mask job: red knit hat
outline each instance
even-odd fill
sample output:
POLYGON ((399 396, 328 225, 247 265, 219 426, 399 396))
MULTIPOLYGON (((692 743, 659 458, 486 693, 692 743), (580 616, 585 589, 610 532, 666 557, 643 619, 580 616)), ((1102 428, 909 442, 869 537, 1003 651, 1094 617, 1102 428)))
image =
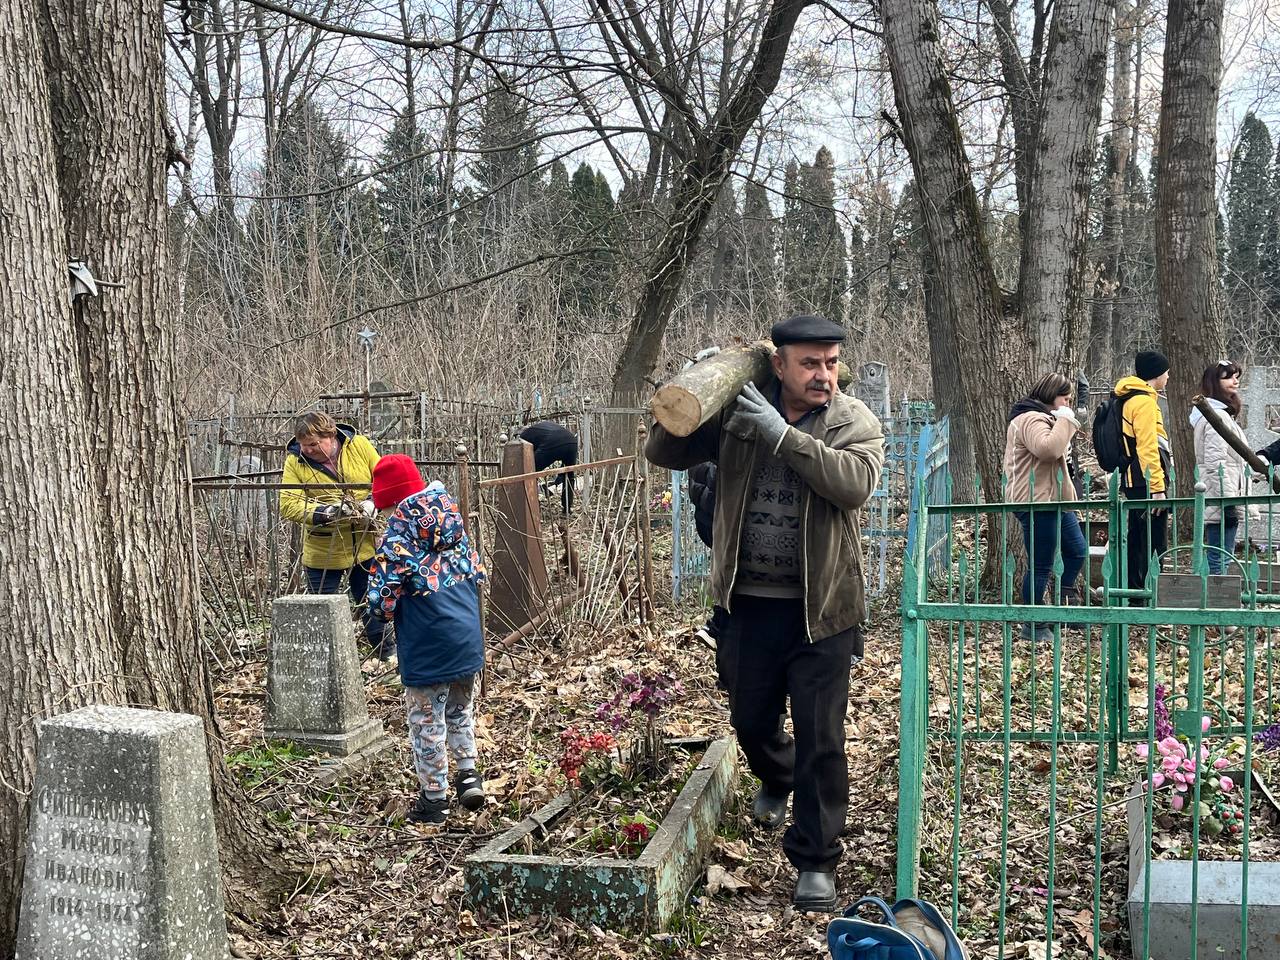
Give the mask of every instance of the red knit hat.
POLYGON ((407 497, 425 489, 426 485, 416 465, 410 457, 402 454, 391 454, 380 458, 374 467, 372 473, 372 499, 375 507, 379 510, 394 506, 407 497))

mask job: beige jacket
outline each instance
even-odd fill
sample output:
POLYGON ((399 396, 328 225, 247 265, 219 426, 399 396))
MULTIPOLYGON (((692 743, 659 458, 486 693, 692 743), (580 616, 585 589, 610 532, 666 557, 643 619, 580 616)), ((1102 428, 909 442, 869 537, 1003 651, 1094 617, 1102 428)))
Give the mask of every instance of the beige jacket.
MULTIPOLYGON (((817 414, 808 432, 789 427, 777 452, 802 479, 802 565, 806 627, 811 643, 850 629, 866 618, 863 560, 857 514, 878 486, 884 455, 882 426, 862 402, 838 392, 825 410, 817 414)), ((717 461, 717 492, 713 522, 711 591, 715 603, 731 611, 742 527, 757 455, 758 437, 741 438, 722 427, 736 405, 732 403, 687 438, 676 438, 655 423, 646 445, 646 457, 654 464, 671 469, 687 469, 709 460, 717 461)), ((777 388, 773 377, 758 386, 767 397, 777 388)))
POLYGON ((1006 478, 1006 502, 1048 502, 1075 499, 1075 492, 1069 480, 1067 457, 1072 439, 1079 430, 1078 424, 1071 420, 1036 411, 1028 411, 1014 418, 1008 425, 1003 467, 1006 478))

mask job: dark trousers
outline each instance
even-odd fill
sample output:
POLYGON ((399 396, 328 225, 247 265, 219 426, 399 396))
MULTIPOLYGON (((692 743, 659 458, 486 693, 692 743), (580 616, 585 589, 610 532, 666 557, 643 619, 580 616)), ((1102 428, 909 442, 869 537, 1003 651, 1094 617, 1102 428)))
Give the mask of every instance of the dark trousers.
POLYGON ((728 691, 731 722, 751 769, 769 794, 780 797, 793 792, 792 821, 782 840, 783 851, 798 871, 832 871, 841 855, 840 833, 844 830, 849 791, 844 721, 848 698, 849 669, 854 633, 852 629, 810 644, 805 637, 803 601, 734 596, 729 621, 717 648, 717 667, 728 691), (794 738, 783 731, 789 696, 794 738))
MULTIPOLYGON (((576 441, 573 442, 534 448, 534 467, 536 471, 546 470, 554 464, 559 463, 566 467, 576 466, 577 462, 578 447, 576 441)), ((561 487, 561 500, 563 511, 567 516, 572 510, 574 500, 573 473, 562 473, 553 478, 551 482, 561 487)))
MULTIPOLYGON (((1151 554, 1161 555, 1167 548, 1169 515, 1167 511, 1153 512, 1146 510, 1136 510, 1128 513, 1127 530, 1127 559, 1128 585, 1131 590, 1145 588, 1151 554), (1148 518, 1150 514, 1150 538, 1148 541, 1148 518)), ((1136 601, 1131 601, 1131 605, 1137 605, 1136 601)))
MULTIPOLYGON (((1029 561, 1027 574, 1024 579, 1022 597, 1024 604, 1041 604, 1045 602, 1046 589, 1052 574, 1056 556, 1060 550, 1063 562, 1061 581, 1061 593, 1064 600, 1068 592, 1072 589, 1087 557, 1087 546, 1075 511, 1038 510, 1016 513, 1023 530, 1024 543, 1029 561)), ((1058 598, 1050 597, 1048 601, 1052 603, 1058 598)))
MULTIPOLYGON (((336 594, 341 592, 344 573, 347 577, 348 591, 354 603, 358 605, 365 604, 371 561, 368 566, 356 563, 348 570, 304 567, 308 584, 308 592, 314 594, 336 594)), ((380 653, 385 629, 384 622, 371 616, 366 605, 363 614, 363 623, 367 639, 375 654, 380 653)))

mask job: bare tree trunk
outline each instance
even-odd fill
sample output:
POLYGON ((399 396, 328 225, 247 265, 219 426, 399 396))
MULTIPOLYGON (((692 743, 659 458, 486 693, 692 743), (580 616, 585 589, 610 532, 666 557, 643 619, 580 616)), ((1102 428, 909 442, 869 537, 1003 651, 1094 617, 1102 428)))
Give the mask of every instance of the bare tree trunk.
POLYGON ((48 73, 48 94, 67 248, 88 258, 99 276, 124 284, 79 302, 78 355, 87 397, 85 425, 95 442, 85 487, 110 507, 103 518, 107 558, 114 574, 104 607, 119 646, 118 670, 129 702, 197 714, 206 720, 221 847, 228 874, 227 893, 236 907, 248 907, 247 897, 271 892, 284 881, 261 857, 273 838, 226 771, 195 608, 195 573, 190 564, 183 434, 176 401, 176 351, 167 268, 167 220, 163 8, 120 0, 105 0, 88 10, 73 0, 45 0, 42 36, 48 73))
POLYGON ((1116 18, 1112 90, 1113 101, 1111 127, 1107 153, 1107 187, 1101 228, 1099 273, 1092 310, 1086 368, 1092 383, 1112 383, 1117 379, 1115 365, 1117 358, 1112 353, 1113 331, 1121 281, 1124 223, 1129 187, 1129 158, 1132 116, 1134 108, 1131 69, 1133 53, 1134 11, 1131 0, 1119 0, 1116 18))
POLYGON ((1032 349, 1033 368, 1038 372, 1054 369, 1069 372, 1077 366, 1079 344, 1087 329, 1083 313, 1089 195, 1096 154, 1096 138, 1115 0, 1058 0, 1051 27, 1037 123, 1027 231, 1023 241, 1018 301, 1032 349))
POLYGON ((1149 0, 1136 0, 1133 16, 1133 71, 1131 108, 1128 120, 1128 139, 1129 153, 1124 184, 1125 204, 1120 224, 1122 252, 1117 279, 1117 292, 1111 319, 1111 355, 1113 359, 1113 373, 1117 379, 1127 370, 1133 330, 1139 313, 1137 306, 1138 292, 1134 285, 1134 272, 1128 265, 1135 259, 1132 253, 1124 252, 1125 243, 1140 234, 1143 227, 1141 220, 1147 212, 1137 210, 1134 203, 1135 184, 1139 175, 1138 162, 1140 147, 1140 116, 1142 96, 1145 27, 1149 0))
POLYGON ((954 356, 956 368, 967 373, 961 387, 964 418, 972 439, 975 461, 987 499, 998 500, 1006 418, 1017 384, 1025 382, 1030 353, 1013 320, 1005 314, 983 230, 970 165, 963 144, 943 59, 936 4, 917 0, 882 0, 881 12, 897 107, 907 150, 910 156, 937 284, 930 324, 941 327, 935 338, 931 329, 935 364, 954 356))
POLYGON ((1195 462, 1193 436, 1185 416, 1198 389, 1198 372, 1221 355, 1224 344, 1224 326, 1219 302, 1215 226, 1217 212, 1215 166, 1217 109, 1221 74, 1221 33, 1223 0, 1169 0, 1164 57, 1164 82, 1159 125, 1159 159, 1156 189, 1156 262, 1159 311, 1163 343, 1173 371, 1167 388, 1175 463, 1184 477, 1188 477, 1195 462))
POLYGON ((33 779, 37 721, 94 701, 119 702, 124 696, 109 622, 98 615, 98 603, 107 593, 107 565, 99 528, 101 501, 84 481, 83 469, 93 456, 79 413, 85 406, 83 386, 73 360, 78 348, 68 295, 67 254, 60 223, 49 113, 42 92, 47 84, 31 5, 16 0, 0 0, 0 90, 34 92, 30 95, 0 97, 0 283, 0 310, 8 320, 0 330, 0 394, 10 400, 0 411, 0 449, 5 450, 5 475, 0 487, 0 557, 0 619, 5 625, 0 662, 0 901, 0 956, 12 956, 25 847, 29 789, 33 779))
POLYGON ((708 126, 699 132, 673 197, 669 227, 649 259, 635 315, 614 373, 612 395, 615 403, 636 403, 643 394, 646 380, 656 368, 666 327, 680 291, 685 272, 694 257, 704 227, 738 150, 777 84, 798 15, 813 0, 774 0, 750 71, 731 100, 723 106, 708 126))

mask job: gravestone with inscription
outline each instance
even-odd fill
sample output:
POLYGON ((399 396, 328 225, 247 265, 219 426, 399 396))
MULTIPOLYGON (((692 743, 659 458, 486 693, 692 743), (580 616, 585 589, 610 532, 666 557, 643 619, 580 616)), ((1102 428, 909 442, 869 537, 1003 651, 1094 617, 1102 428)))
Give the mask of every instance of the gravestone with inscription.
POLYGON ((368 715, 348 598, 344 595, 291 595, 274 601, 268 676, 268 707, 265 733, 268 738, 287 740, 343 756, 363 750, 383 734, 381 723, 368 715))
POLYGON ((91 706, 41 722, 16 953, 19 960, 225 960, 228 950, 203 721, 191 715, 117 707, 91 706))

